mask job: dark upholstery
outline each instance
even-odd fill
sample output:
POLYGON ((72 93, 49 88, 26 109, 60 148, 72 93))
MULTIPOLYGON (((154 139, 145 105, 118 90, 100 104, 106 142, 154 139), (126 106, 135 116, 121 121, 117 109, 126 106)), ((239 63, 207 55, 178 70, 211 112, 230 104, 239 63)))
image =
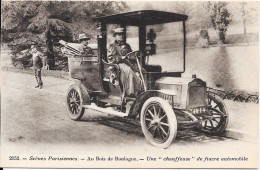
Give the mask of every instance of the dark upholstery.
POLYGON ((147 72, 161 72, 162 70, 161 66, 159 65, 145 65, 144 68, 146 71, 147 72))

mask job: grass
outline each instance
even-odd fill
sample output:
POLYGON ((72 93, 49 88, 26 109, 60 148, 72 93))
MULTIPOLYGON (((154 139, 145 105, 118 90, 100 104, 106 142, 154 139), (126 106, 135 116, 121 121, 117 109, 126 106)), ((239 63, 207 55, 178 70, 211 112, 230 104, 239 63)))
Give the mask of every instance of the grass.
MULTIPOLYGON (((69 73, 64 71, 56 70, 50 70, 42 69, 42 76, 48 76, 64 79, 68 79, 69 77, 69 73)), ((21 73, 30 74, 34 75, 35 74, 34 69, 21 69, 14 67, 2 66, 1 69, 7 71, 17 72, 21 73)))

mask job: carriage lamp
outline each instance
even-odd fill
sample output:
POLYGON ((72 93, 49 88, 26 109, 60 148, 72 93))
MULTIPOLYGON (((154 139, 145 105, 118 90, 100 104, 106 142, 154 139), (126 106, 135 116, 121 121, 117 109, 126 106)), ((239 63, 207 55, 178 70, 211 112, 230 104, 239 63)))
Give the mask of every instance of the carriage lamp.
POLYGON ((146 55, 151 55, 156 54, 156 44, 152 43, 153 44, 146 44, 145 47, 145 51, 146 55))
POLYGON ((102 25, 99 21, 99 23, 97 23, 97 30, 101 30, 102 25))
POLYGON ((102 38, 102 25, 99 21, 99 23, 97 23, 97 32, 98 38, 102 38))
POLYGON ((152 30, 151 28, 147 34, 147 40, 149 40, 149 42, 153 43, 156 38, 156 32, 155 34, 153 28, 152 30))
POLYGON ((149 43, 145 45, 145 51, 146 55, 151 55, 156 54, 156 44, 154 44, 154 40, 156 39, 156 32, 155 34, 153 29, 152 30, 151 28, 147 34, 147 39, 145 39, 149 41, 149 43))

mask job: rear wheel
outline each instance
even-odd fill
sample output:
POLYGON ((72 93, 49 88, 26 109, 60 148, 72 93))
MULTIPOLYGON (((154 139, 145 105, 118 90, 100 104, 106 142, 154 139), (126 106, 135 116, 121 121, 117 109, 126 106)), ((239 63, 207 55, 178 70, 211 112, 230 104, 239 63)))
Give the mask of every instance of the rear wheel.
POLYGON ((73 120, 79 120, 81 119, 83 115, 85 110, 82 106, 82 97, 78 87, 79 86, 75 85, 76 84, 70 86, 67 92, 66 102, 67 104, 67 110, 69 117, 73 120))
POLYGON ((177 120, 174 112, 171 105, 168 102, 161 98, 157 97, 152 97, 145 102, 142 108, 140 118, 142 130, 148 142, 155 146, 163 148, 167 148, 172 142, 175 138, 177 133, 177 120))
POLYGON ((199 128, 202 132, 213 135, 218 135, 222 134, 225 130, 227 126, 229 117, 228 118, 228 113, 227 109, 225 105, 220 97, 210 92, 208 92, 208 104, 209 106, 207 114, 205 114, 202 121, 199 125, 199 128))

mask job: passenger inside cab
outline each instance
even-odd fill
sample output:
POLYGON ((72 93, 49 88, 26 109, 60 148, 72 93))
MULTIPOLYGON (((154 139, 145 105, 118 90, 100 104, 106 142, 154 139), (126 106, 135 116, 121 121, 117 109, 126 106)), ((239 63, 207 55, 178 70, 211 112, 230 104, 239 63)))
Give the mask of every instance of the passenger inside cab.
POLYGON ((91 51, 93 50, 88 46, 88 41, 91 39, 85 35, 87 34, 81 33, 83 34, 79 34, 79 41, 82 46, 81 47, 80 51, 82 51, 83 55, 88 55, 95 54, 91 51))

